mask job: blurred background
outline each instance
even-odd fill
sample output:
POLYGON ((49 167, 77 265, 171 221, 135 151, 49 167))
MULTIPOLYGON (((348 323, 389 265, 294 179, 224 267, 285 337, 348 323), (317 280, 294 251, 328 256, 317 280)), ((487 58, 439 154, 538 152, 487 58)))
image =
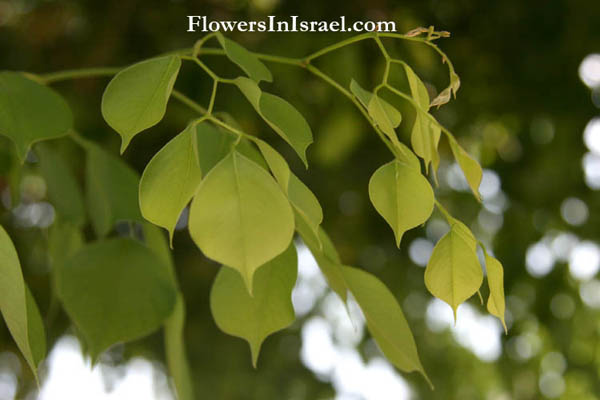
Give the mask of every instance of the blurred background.
MULTIPOLYGON (((316 139, 308 151, 310 169, 306 172, 292 151, 254 113, 243 97, 228 87, 217 96, 216 109, 232 112, 246 131, 269 140, 284 154, 295 171, 317 195, 324 209, 324 224, 346 264, 367 269, 385 281, 401 304, 415 336, 422 362, 436 388, 432 392, 418 374, 401 374, 386 362, 360 321, 353 328, 338 298, 328 289, 309 252, 299 244, 299 278, 293 297, 298 320, 291 327, 266 339, 256 371, 252 368, 247 343, 219 332, 210 314, 207 295, 219 266, 203 257, 189 238, 183 217, 175 237, 174 256, 188 311, 185 337, 198 399, 487 399, 593 399, 600 398, 600 179, 600 2, 594 0, 504 1, 451 0, 292 1, 288 0, 162 1, 107 0, 103 1, 0 0, 0 69, 42 72, 96 66, 119 66, 193 44, 201 35, 188 33, 186 15, 204 15, 213 20, 260 20, 272 15, 321 20, 394 20, 400 33, 429 24, 453 34, 437 43, 452 60, 462 83, 457 99, 433 113, 483 165, 482 204, 475 201, 444 140, 441 145, 442 161, 437 197, 454 215, 464 221, 504 264, 508 334, 474 297, 460 307, 456 327, 449 306, 433 298, 425 289, 422 274, 434 244, 448 228, 436 212, 425 226, 407 233, 398 251, 391 230, 369 203, 367 185, 373 171, 391 156, 351 103, 317 78, 292 67, 268 64, 276 79, 264 88, 287 99, 306 116, 316 139)), ((0 324, 0 399, 173 399, 165 373, 161 333, 109 350, 93 371, 81 356, 80 345, 66 316, 61 311, 45 322, 50 343, 39 391, 4 325, 0 324)), ((25 164, 20 180, 21 201, 11 205, 6 176, 9 142, 2 137, 1 221, 15 240, 27 280, 45 317, 50 306, 46 237, 54 215, 34 160, 25 164)), ((79 132, 117 154, 120 138, 101 120, 100 101, 107 78, 64 82, 54 86, 67 98, 73 110, 79 132)), ((380 81, 383 63, 374 44, 365 42, 320 58, 317 64, 347 88, 352 77, 370 90, 380 81)), ((319 33, 232 33, 231 37, 253 51, 300 57, 343 38, 349 34, 319 33)), ((193 114, 179 103, 171 102, 165 120, 134 139, 123 158, 140 173, 153 154, 184 127, 193 114)), ((447 86, 447 71, 437 55, 424 45, 385 41, 393 53, 411 63, 433 95, 447 86)), ((196 66, 185 64, 175 87, 205 105, 209 97, 211 82, 196 66)), ((57 141, 83 179, 82 153, 66 140, 57 141)), ((406 142, 413 115, 409 106, 396 102, 405 117, 399 133, 406 142)), ((206 61, 225 76, 236 73, 216 56, 206 61)))

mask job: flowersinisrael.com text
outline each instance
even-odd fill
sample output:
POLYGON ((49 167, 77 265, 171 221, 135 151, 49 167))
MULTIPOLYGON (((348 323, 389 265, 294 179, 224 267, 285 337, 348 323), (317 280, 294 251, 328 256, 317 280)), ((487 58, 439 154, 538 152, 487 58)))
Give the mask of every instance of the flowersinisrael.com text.
POLYGON ((291 16, 289 19, 281 20, 274 16, 268 16, 266 20, 254 21, 221 21, 211 20, 204 16, 187 16, 188 20, 188 32, 215 32, 219 31, 226 32, 234 31, 247 32, 372 32, 376 31, 381 32, 396 32, 396 24, 392 21, 358 21, 351 23, 347 23, 346 18, 342 15, 339 20, 329 21, 300 20, 298 16, 291 16))

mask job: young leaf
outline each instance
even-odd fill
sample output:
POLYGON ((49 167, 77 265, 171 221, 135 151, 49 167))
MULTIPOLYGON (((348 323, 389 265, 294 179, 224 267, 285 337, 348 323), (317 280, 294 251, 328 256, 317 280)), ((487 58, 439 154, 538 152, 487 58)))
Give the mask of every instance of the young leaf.
POLYGON ((165 321, 165 332, 164 337, 166 358, 168 369, 173 381, 178 400, 194 400, 193 383, 190 372, 185 350, 184 332, 185 316, 185 306, 182 294, 178 293, 176 299, 175 305, 172 315, 165 321))
POLYGON ((31 80, 16 72, 2 71, 0 75, 0 134, 8 137, 14 142, 19 160, 23 162, 31 145, 36 142, 66 135, 73 125, 73 116, 67 104, 61 96, 51 89, 31 80))
POLYGON ((471 157, 453 138, 450 138, 449 143, 454 157, 462 170, 469 185, 474 195, 478 201, 482 201, 478 190, 482 179, 482 169, 478 162, 471 157))
POLYGON ((396 239, 396 243, 399 248, 404 232, 424 223, 432 213, 434 204, 433 191, 428 181, 417 169, 395 160, 380 167, 372 176, 369 183, 369 196, 374 207, 393 229, 396 239))
POLYGON ((438 184, 437 172, 439 168, 440 162, 440 157, 438 149, 439 142, 441 137, 441 128, 437 125, 432 123, 430 126, 432 133, 433 143, 433 147, 436 151, 432 153, 432 157, 431 161, 433 177, 436 184, 438 184))
POLYGON ((163 147, 151 160, 146 167, 139 184, 139 204, 142 216, 151 222, 168 230, 171 244, 175 226, 182 211, 192 198, 202 179, 202 175, 195 153, 197 128, 192 124, 163 147))
POLYGON ((405 372, 419 371, 431 387, 432 385, 421 363, 414 338, 400 306, 394 296, 384 284, 374 276, 360 269, 343 266, 342 270, 349 289, 363 312, 369 330, 383 353, 393 365, 405 372))
POLYGON ((425 285, 432 295, 442 300, 451 306, 456 320, 456 311, 459 305, 477 292, 483 282, 483 273, 476 254, 475 248, 467 241, 459 226, 455 224, 448 233, 443 236, 435 246, 425 271, 425 285))
POLYGON ((273 178, 261 167, 236 151, 234 151, 213 168, 202 181, 192 203, 189 220, 189 228, 192 238, 206 256, 240 271, 249 292, 252 293, 252 281, 255 270, 281 253, 290 245, 294 230, 294 218, 290 204, 273 178))
POLYGON ((97 236, 101 237, 109 233, 116 222, 122 220, 131 220, 144 221, 139 211, 138 190, 139 178, 136 172, 120 159, 110 154, 91 142, 85 142, 87 152, 86 169, 86 197, 92 225, 97 236))
POLYGON ((210 305, 213 317, 218 327, 224 332, 244 339, 249 343, 254 367, 256 366, 261 344, 269 335, 290 325, 296 319, 291 299, 291 294, 297 278, 297 256, 295 247, 292 243, 286 251, 262 266, 255 272, 253 296, 249 295, 242 277, 235 270, 225 267, 221 268, 213 284, 210 296, 210 305))
POLYGON ((237 43, 225 37, 221 34, 217 32, 216 36, 224 51, 228 59, 237 65, 253 80, 258 83, 262 80, 269 82, 272 82, 272 74, 264 64, 253 54, 237 43))
MULTIPOLYGON (((369 105, 374 94, 364 89, 352 78, 350 86, 350 90, 363 106, 368 110, 369 105)), ((379 98, 378 100, 381 104, 382 108, 389 117, 393 128, 399 127, 402 119, 401 113, 393 106, 383 99, 379 98)))
POLYGON ((56 210, 57 214, 63 219, 77 226, 82 226, 86 219, 83 196, 78 183, 72 171, 63 158, 51 147, 44 143, 40 143, 34 147, 39 160, 40 171, 46 183, 48 197, 56 210))
POLYGON ((101 111, 106 122, 122 136, 121 153, 123 153, 134 136, 142 131, 155 125, 162 119, 166 111, 167 103, 169 99, 181 65, 181 59, 176 54, 164 57, 154 58, 137 63, 122 70, 110 81, 102 97, 101 111))
POLYGON ((271 128, 292 146, 307 167, 306 151, 307 147, 313 142, 312 130, 302 115, 289 103, 280 97, 267 93, 262 92, 256 83, 249 79, 242 77, 238 77, 235 81, 235 83, 257 112, 271 128))
POLYGON ((400 113, 396 111, 397 114, 393 113, 390 108, 386 108, 382 100, 377 95, 373 95, 367 106, 368 113, 377 125, 395 146, 399 141, 394 129, 400 124, 401 120, 400 113))
POLYGON ((93 243, 83 247, 59 267, 56 275, 58 295, 70 317, 84 336, 94 361, 101 352, 116 343, 129 341, 143 337, 159 328, 174 309, 177 291, 171 277, 168 265, 149 248, 137 241, 127 238, 117 238, 93 243))
POLYGON ((490 291, 490 295, 488 299, 487 306, 488 312, 500 319, 506 333, 507 329, 504 317, 505 311, 505 303, 503 277, 503 268, 501 263, 495 258, 487 253, 484 248, 488 284, 490 291))
POLYGON ((46 347, 45 332, 39 311, 32 295, 24 281, 18 255, 10 238, 4 228, 0 225, 0 309, 6 325, 17 345, 34 374, 37 381, 37 368, 41 360, 45 357, 46 347))

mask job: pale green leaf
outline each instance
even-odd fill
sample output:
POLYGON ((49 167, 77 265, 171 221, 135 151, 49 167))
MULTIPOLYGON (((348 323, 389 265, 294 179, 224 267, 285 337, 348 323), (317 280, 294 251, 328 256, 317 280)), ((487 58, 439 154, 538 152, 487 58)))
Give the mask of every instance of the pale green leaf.
POLYGON ((482 201, 479 192, 479 188, 482 178, 482 169, 479 163, 468 154, 454 139, 450 138, 449 143, 455 159, 463 172, 468 184, 477 200, 482 201))
POLYGON ((490 295, 488 299, 487 306, 488 312, 500 319, 506 333, 507 329, 504 316, 505 312, 505 302, 503 276, 504 274, 502 264, 494 257, 489 255, 484 249, 488 284, 490 291, 490 295))
POLYGON ((8 137, 14 142, 19 160, 23 161, 31 145, 36 142, 66 135, 73 125, 73 116, 67 104, 61 96, 51 89, 27 78, 17 72, 3 71, 0 75, 0 134, 8 137))
POLYGON ((101 111, 106 122, 122 136, 121 154, 136 134, 157 124, 164 116, 169 99, 181 65, 181 59, 176 54, 164 57, 154 58, 137 63, 122 70, 110 81, 102 97, 101 111))
POLYGON ((394 128, 399 125, 395 123, 394 114, 390 113, 389 108, 384 107, 383 101, 378 95, 373 95, 370 100, 367 107, 368 113, 373 120, 381 130, 395 146, 399 141, 394 128))
POLYGON ((235 269, 240 272, 249 291, 252 292, 252 278, 256 269, 283 252, 291 242, 294 230, 294 218, 292 209, 286 197, 271 175, 255 163, 239 153, 234 151, 213 168, 202 181, 192 203, 189 220, 189 228, 192 238, 206 256, 235 269))
POLYGON ((225 37, 221 34, 217 32, 217 38, 223 49, 228 59, 237 65, 253 80, 257 82, 263 81, 272 82, 272 75, 268 68, 253 54, 237 43, 225 37))
POLYGON ((467 242, 457 226, 453 225, 450 231, 443 236, 435 246, 425 271, 425 284, 431 294, 447 303, 452 307, 455 319, 458 306, 477 292, 482 283, 483 273, 474 248, 467 242))
POLYGON ((110 232, 116 222, 127 220, 144 221, 139 210, 138 191, 139 178, 137 173, 120 159, 110 154, 91 142, 85 142, 87 152, 86 169, 86 198, 92 225, 97 236, 104 236, 110 232))
POLYGON ((147 335, 159 328, 172 313, 175 305, 177 291, 171 278, 168 266, 150 249, 139 242, 128 238, 116 238, 90 244, 83 247, 63 264, 56 273, 58 294, 68 314, 83 335, 90 350, 93 361, 103 351, 117 343, 131 341, 147 335))
POLYGON ((79 185, 72 171, 63 158, 51 147, 44 143, 40 143, 35 147, 35 151, 38 156, 39 160, 40 171, 46 183, 47 189, 47 195, 50 201, 53 205, 58 215, 65 220, 70 222, 77 226, 82 226, 86 219, 83 196, 79 185))
POLYGON ((368 328, 383 353, 392 364, 404 372, 419 371, 431 387, 431 383, 421 363, 414 338, 402 310, 395 297, 379 279, 367 272, 356 268, 343 266, 342 270, 349 289, 364 314, 368 328))
POLYGON ((396 243, 399 248, 404 232, 424 223, 432 213, 434 204, 433 191, 428 181, 418 170, 398 161, 392 161, 379 168, 372 176, 369 183, 369 196, 374 207, 393 229, 396 239, 396 243))
POLYGON ((297 255, 293 243, 282 254, 260 267, 256 272, 254 280, 253 296, 249 295, 242 278, 238 272, 225 266, 221 268, 213 284, 210 296, 210 305, 213 317, 218 327, 224 332, 244 339, 249 343, 252 356, 252 362, 255 368, 262 343, 271 334, 287 327, 294 321, 295 315, 291 299, 291 294, 297 278, 297 255))
POLYGON ((0 225, 0 310, 7 327, 21 352, 37 379, 37 367, 45 356, 46 348, 46 342, 44 329, 40 314, 34 299, 23 278, 20 262, 12 241, 5 230, 0 225))
MULTIPOLYGON (((368 110, 373 95, 374 94, 364 89, 352 78, 350 85, 350 90, 363 106, 368 110)), ((395 128, 399 126, 402 120, 402 116, 400 112, 393 106, 386 101, 380 98, 377 98, 386 114, 389 118, 391 125, 395 128)))
POLYGON ((193 383, 186 355, 184 336, 185 314, 185 304, 181 293, 177 293, 175 305, 172 315, 165 321, 165 335, 164 335, 166 359, 169 373, 173 381, 173 384, 178 400, 194 400, 194 396, 193 383))
POLYGON ((289 103, 280 97, 267 93, 262 92, 256 83, 249 79, 242 77, 237 77, 234 82, 258 113, 273 130, 288 142, 307 166, 306 151, 307 147, 313 142, 313 138, 311 129, 304 117, 289 103))
POLYGON ((171 244, 175 226, 182 211, 192 198, 202 179, 202 174, 195 155, 196 139, 196 127, 192 124, 165 145, 151 160, 146 167, 139 184, 139 204, 142 215, 149 221, 166 229, 169 233, 171 244))
POLYGON ((233 134, 225 132, 211 124, 203 122, 196 126, 197 138, 197 149, 198 161, 201 171, 204 176, 220 161, 228 155, 236 138, 233 134))

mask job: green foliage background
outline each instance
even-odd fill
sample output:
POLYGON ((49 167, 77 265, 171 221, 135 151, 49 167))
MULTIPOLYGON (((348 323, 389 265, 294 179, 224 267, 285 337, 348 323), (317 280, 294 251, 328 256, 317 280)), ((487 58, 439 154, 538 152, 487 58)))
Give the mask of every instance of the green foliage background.
MULTIPOLYGON (((493 238, 495 254, 505 266, 505 292, 514 299, 507 304, 518 317, 502 339, 504 351, 496 363, 485 363, 457 344, 450 332, 432 333, 425 323, 425 302, 404 302, 413 292, 430 299, 423 282, 423 270, 410 262, 406 245, 397 251, 391 231, 369 203, 367 186, 371 174, 390 156, 350 102, 304 71, 280 65, 269 65, 275 79, 270 91, 280 94, 300 110, 313 129, 316 143, 307 150, 310 169, 306 172, 289 147, 266 129, 243 97, 226 87, 217 99, 216 108, 234 110, 244 129, 270 140, 287 158, 292 168, 318 197, 324 209, 324 224, 346 264, 359 266, 378 275, 401 302, 419 347, 420 358, 437 389, 432 393, 418 374, 403 374, 422 399, 484 399, 498 392, 515 399, 540 399, 538 384, 541 359, 550 351, 562 352, 567 362, 565 399, 587 399, 600 397, 600 313, 582 304, 577 283, 562 263, 543 279, 532 278, 525 269, 526 248, 552 230, 571 231, 584 240, 600 241, 598 193, 590 190, 584 182, 581 162, 585 149, 581 135, 586 124, 598 111, 576 71, 585 55, 600 51, 600 3, 593 1, 415 1, 219 1, 185 2, 107 0, 100 2, 52 1, 0 1, 0 69, 46 72, 70 68, 125 65, 173 49, 190 46, 200 35, 186 32, 186 15, 206 15, 211 19, 261 19, 268 15, 298 15, 304 19, 333 20, 344 14, 348 19, 396 20, 400 32, 428 24, 452 32, 452 38, 437 42, 451 59, 463 82, 457 99, 434 114, 481 160, 482 166, 498 172, 509 203, 501 230, 493 238), (585 201, 591 213, 587 223, 579 227, 568 226, 559 214, 562 201, 572 195, 585 201), (577 307, 569 318, 557 318, 550 306, 556 293, 569 295, 577 307), (541 349, 530 358, 524 360, 514 355, 518 339, 537 335, 541 349), (555 133, 550 143, 540 143, 539 119, 551 120, 555 133), (375 247, 385 261, 373 264, 368 255, 375 247), (352 199, 348 209, 341 196, 352 199)), ((219 266, 203 258, 186 231, 175 232, 174 258, 187 309, 186 344, 197 391, 207 398, 264 399, 286 398, 307 399, 329 398, 335 393, 329 384, 316 378, 299 360, 301 321, 264 342, 258 369, 252 369, 246 342, 220 333, 210 314, 208 293, 219 266)), ((117 153, 120 139, 100 117, 100 99, 108 78, 63 82, 55 87, 67 98, 82 134, 117 153)), ((36 228, 10 231, 21 258, 26 279, 44 315, 53 307, 49 292, 45 233, 36 228)), ((288 56, 301 56, 345 37, 341 34, 305 33, 237 33, 230 36, 252 50, 288 56)), ((328 56, 319 65, 342 81, 378 82, 383 66, 374 44, 359 44, 328 56)), ((153 155, 186 124, 192 114, 173 100, 164 121, 134 139, 123 157, 140 173, 153 155)), ((446 82, 446 71, 432 51, 415 43, 398 49, 424 79, 441 90, 446 82)), ((211 81, 185 65, 175 86, 205 105, 210 95, 211 81)), ((444 201, 456 217, 475 225, 480 206, 468 192, 446 191, 444 201)), ((163 360, 162 333, 125 346, 123 358, 139 355, 163 360)), ((50 345, 70 327, 65 315, 60 312, 47 327, 50 345)), ((0 350, 17 350, 4 326, 0 330, 0 350)), ((80 179, 84 178, 81 154, 67 147, 73 166, 80 166, 80 179)), ((216 58, 211 66, 225 75, 231 66, 216 58)), ((33 377, 25 375, 21 383, 23 393, 34 385, 33 377)), ((419 229, 405 233, 406 244, 424 233, 419 229)), ((444 144, 441 154, 449 161, 450 149, 444 144)), ((11 214, 2 210, 2 225, 11 214)), ((11 144, 2 138, 2 152, 11 144)), ((475 297, 470 303, 480 308, 475 297)))

